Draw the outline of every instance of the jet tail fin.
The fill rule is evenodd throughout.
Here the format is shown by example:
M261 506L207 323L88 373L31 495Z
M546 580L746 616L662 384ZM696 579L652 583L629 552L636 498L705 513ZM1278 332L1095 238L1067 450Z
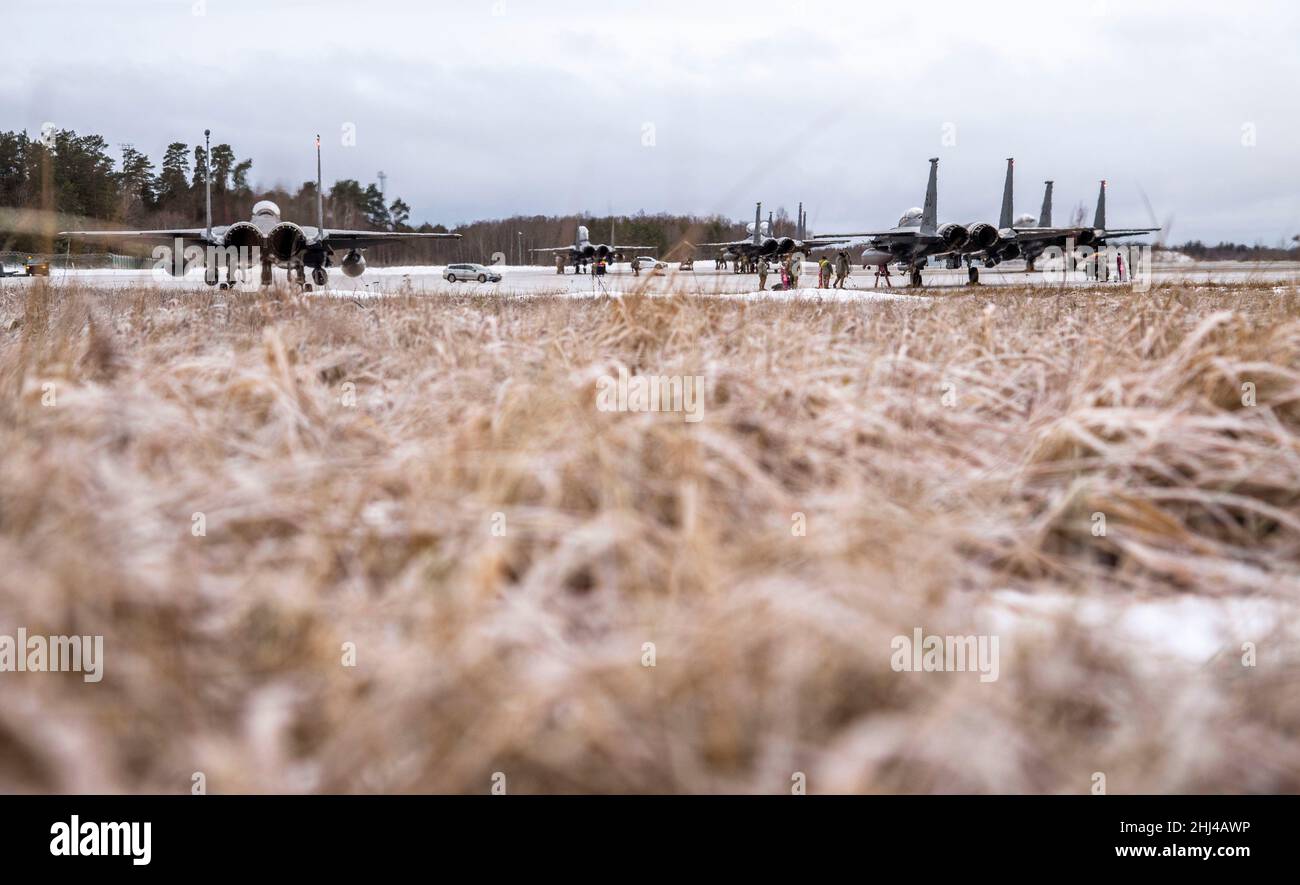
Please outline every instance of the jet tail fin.
M1038 227L1050 227L1051 223L1053 182L1049 180L1045 182L1045 188L1042 206L1037 223Z
M1102 179L1099 192L1093 225L1094 228L1104 230L1106 222L1106 181Z
M752 238L753 245L757 247L761 245L761 202L756 203L756 209L753 233Z
M928 182L924 201L920 233L924 235L934 235L937 231L937 172L938 158L931 158Z
M324 212L322 178L321 157L321 146L320 135L317 133L316 140L317 166L317 218L318 236L323 236L324 228Z
M1013 226L1013 183L1014 159L1008 157L999 224L999 229L1007 229Z
M801 203L800 201L798 209L798 217L796 238L801 241L806 238L805 222L805 218L802 201Z
M205 218L207 239L211 241L212 231L212 206L211 195L212 187L211 183L210 136L210 129L205 129L204 177L205 181Z

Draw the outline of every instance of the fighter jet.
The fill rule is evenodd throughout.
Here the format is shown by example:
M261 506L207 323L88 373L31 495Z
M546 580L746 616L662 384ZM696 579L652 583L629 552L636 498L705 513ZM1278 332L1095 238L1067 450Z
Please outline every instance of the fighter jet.
M1024 215L1013 218L1013 193L1014 159L1008 158L997 238L992 244L977 252L971 253L972 257L982 261L986 267L993 267L1005 260L1023 258L1026 262L1026 269L1032 271L1037 257L1050 246L1065 248L1071 238L1077 246L1102 246L1108 238L1136 236L1154 232L1160 228L1134 229L1130 228L1109 230L1105 226L1105 200L1106 182L1102 180L1094 223L1091 228L1075 227L1053 227L1051 222L1053 181L1046 181L1043 202L1039 217Z
M921 286L923 282L921 272L929 257L958 254L988 248L996 241L997 231L992 225L983 222L965 225L953 223L938 225L937 220L937 172L938 158L931 158L928 182L923 207L910 208L901 216L896 227L882 231L835 235L841 238L866 239L867 247L862 256L864 265L883 265L895 261L909 268L912 286ZM974 280L978 273L975 269Z
M1033 255L1039 254L1048 246L1054 245L1064 249L1072 239L1076 246L1102 247L1111 239L1144 235L1160 231L1161 227L1141 228L1106 228L1106 193L1108 184L1106 180L1101 181L1092 227L1051 227L1051 182L1047 182L1043 211L1036 227L1016 228L1016 239L1042 245Z
M771 218L766 222L761 221L761 202L757 202L754 221L745 227L749 235L746 239L725 242L690 244L698 248L718 248L731 257L760 258L780 257L797 252L808 252L814 249L829 247L849 242L854 235L812 236L806 230L806 215L800 202L795 237L777 237L771 234L773 226Z
M622 260L625 251L648 250L658 249L654 246L614 245L614 227L611 221L611 235L609 244L593 244L590 240L589 231L586 226L579 225L576 230L574 243L569 246L535 248L528 250L533 253L563 253L567 255L566 264L573 264L576 273L584 261L605 259L609 261Z
M312 280L318 288L327 284L327 268L334 266L336 251L345 251L338 265L347 277L360 277L366 267L363 251L368 246L411 240L460 239L460 234L345 230L325 227L321 167L320 135L316 139L317 163L317 226L303 226L282 219L278 205L266 199L254 204L250 220L216 226L212 225L211 176L206 174L206 225L202 228L178 228L137 231L61 231L57 237L171 241L174 245L171 260L164 265L170 275L182 276L194 260L203 260L207 285L217 285L220 267L225 266L226 280L221 285L222 290L235 284L235 270L261 263L261 286L271 286L273 265L289 270L291 282L305 286L305 268L312 268ZM210 130L205 130L205 144L209 144Z

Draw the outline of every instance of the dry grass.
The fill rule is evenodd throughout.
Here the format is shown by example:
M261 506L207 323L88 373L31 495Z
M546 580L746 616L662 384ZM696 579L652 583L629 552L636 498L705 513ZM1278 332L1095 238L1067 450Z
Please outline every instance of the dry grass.
M0 673L0 791L186 791L201 770L211 791L487 791L494 771L506 774L509 792L786 791L801 770L811 792L1086 792L1098 770L1119 791L1300 791L1300 655L1294 616L1300 595L1300 319L1296 291L1258 287L1050 293L1010 290L917 303L789 304L670 298L610 300L408 297L362 303L220 293L36 288L0 295L0 633L104 634L107 662L99 685L72 674ZM622 364L643 373L708 377L704 419L597 411L594 381ZM1000 679L983 685L970 673L896 673L889 666L891 636L930 633L1001 635ZM1217 645L1208 656L1178 654L1182 620L1134 634L1128 612L1177 613L1190 601L1210 612ZM1243 641L1257 643L1258 667L1240 666ZM345 642L356 643L357 667L341 666ZM655 643L656 667L641 666L644 642ZM206 515L206 537L191 534L193 513ZM1095 512L1107 514L1106 537L1092 535ZM807 536L792 534L793 513L806 514ZM493 513L505 514L506 536L492 535ZM1245 382L1255 384L1257 405L1242 405Z

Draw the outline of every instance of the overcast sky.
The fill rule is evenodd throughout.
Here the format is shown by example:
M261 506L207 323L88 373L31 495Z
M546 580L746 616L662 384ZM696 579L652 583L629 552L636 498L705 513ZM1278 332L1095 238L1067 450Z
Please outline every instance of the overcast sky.
M1055 179L1056 222L1084 203L1090 220L1099 178L1109 178L1108 219L1114 227L1173 221L1172 238L1276 242L1300 231L1300 3L1081 1L1070 9L1002 0L884 4L853 2L524 2L520 0L459 0L455 3L299 0L43 0L10 17L0 62L0 128L38 132L44 122L136 145L158 161L167 142L201 140L204 127L254 161L253 182L295 184L313 177L312 137L322 132L326 181L388 174L388 193L410 203L414 220L452 223L521 213L698 212L749 218L755 201L790 211L803 199L814 231L879 228L922 199L929 156L940 156L940 221L996 220L1006 157L1017 157L1017 212L1037 213L1044 179ZM342 143L351 125L356 145Z

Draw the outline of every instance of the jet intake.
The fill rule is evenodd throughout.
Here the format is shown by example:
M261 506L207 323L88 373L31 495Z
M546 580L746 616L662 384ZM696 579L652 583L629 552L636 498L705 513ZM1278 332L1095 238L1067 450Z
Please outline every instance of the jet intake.
M362 252L355 250L351 250L345 255L341 263L341 269L344 274L349 277L357 277L364 273L366 266L366 262Z
M287 262L304 249L306 245L306 238L301 228L297 225L290 222L284 222L272 228L267 237L267 247L276 261Z
M962 247L966 243L968 236L967 229L958 224L950 223L941 226L937 232L939 236L947 247L951 249L957 249Z
M999 233L993 225L986 223L976 223L967 227L967 246L973 250L980 249L987 249L995 245L999 240Z

